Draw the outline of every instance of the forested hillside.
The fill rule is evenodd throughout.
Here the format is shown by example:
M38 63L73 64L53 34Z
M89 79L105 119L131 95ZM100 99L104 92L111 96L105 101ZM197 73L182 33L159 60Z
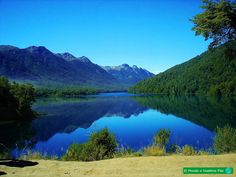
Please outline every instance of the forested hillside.
M34 117L35 113L32 111L31 106L34 100L34 91L35 91L32 85L28 84L20 84L14 83L16 82L10 83L7 78L1 77L0 78L0 112L1 118L0 116L0 121L5 120L10 120L17 119L21 120L26 119L30 119Z
M152 93L175 94L175 95L182 94L187 94L210 95L236 95L236 41L232 41L213 49L209 50L194 58L182 64L173 67L161 73L150 79L142 81L137 84L129 89L130 92L137 93Z

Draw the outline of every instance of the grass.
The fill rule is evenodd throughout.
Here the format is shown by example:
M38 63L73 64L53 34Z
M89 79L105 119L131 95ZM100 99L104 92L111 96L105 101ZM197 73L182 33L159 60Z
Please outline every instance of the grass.
M68 176L75 177L79 176L94 177L173 177L173 176L177 177L184 176L182 172L183 167L232 167L236 170L236 154L225 154L223 155L212 155L192 156L176 155L166 156L140 157L120 158L98 161L89 162L67 161L43 160L36 160L39 164L35 166L30 166L23 168L10 167L1 165L0 167L0 171L3 171L8 174L5 176L12 176L23 177L27 176L42 177L49 177L53 176L64 177ZM203 175L206 176L213 177L222 177L226 175ZM234 176L232 175L227 175L228 176Z
M19 159L22 160L32 160L30 159L37 160L43 159L46 160L59 160L58 156L54 155L49 155L45 153L43 154L39 152L37 152L27 151L27 153L20 156Z
M164 148L160 148L159 146L150 146L145 148L144 149L143 155L144 154L146 156L162 156L166 155L166 152Z
M182 149L183 152L181 152L185 155L190 155L188 156L192 155L196 155L198 152L194 150L194 148L188 145L185 145Z

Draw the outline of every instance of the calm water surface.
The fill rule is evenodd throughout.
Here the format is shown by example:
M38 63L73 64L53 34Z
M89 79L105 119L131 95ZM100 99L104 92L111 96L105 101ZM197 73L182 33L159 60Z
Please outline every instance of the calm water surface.
M176 144L180 146L187 144L191 145L198 149L206 149L212 147L215 126L221 126L227 124L234 126L236 125L236 120L235 99L219 99L204 97L182 97L152 96L136 95L124 93L103 93L103 94L78 98L68 98L64 99L58 98L54 98L40 99L34 104L33 109L41 114L38 118L27 124L16 123L7 125L1 125L3 132L9 136L2 140L7 146L13 149L12 153L17 157L29 149L52 155L63 155L70 144L75 142L80 143L86 142L92 132L97 131L105 127L107 127L116 137L120 146L129 147L137 150L152 143L153 135L161 128L170 129L171 133L170 144Z

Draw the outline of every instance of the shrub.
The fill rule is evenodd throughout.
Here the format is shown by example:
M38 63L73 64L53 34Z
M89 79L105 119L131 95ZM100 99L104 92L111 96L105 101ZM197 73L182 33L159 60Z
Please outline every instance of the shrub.
M74 143L75 144L71 144L64 155L63 155L61 159L64 160L80 160L81 151L82 151L84 144L80 144Z
M176 154L182 153L182 151L181 147L175 144L171 144L169 149L168 152L173 153L178 153Z
M90 136L90 140L89 141L91 145L89 146L93 146L95 151L96 160L98 160L106 158L111 158L114 153L116 149L117 145L117 143L114 135L109 132L107 128L104 129L99 132L95 133L94 133Z
M170 130L160 129L154 137L154 144L155 146L159 146L161 149L165 148L169 140L170 136Z
M165 149L158 146L150 146L145 148L144 149L144 155L149 156L162 156L166 154L166 153Z
M227 125L222 128L218 127L217 127L216 131L216 135L214 139L214 148L217 153L223 153L236 152L236 128L233 128L228 125Z
M197 153L192 146L186 145L182 148L182 151L183 155L196 155Z
M66 153L62 158L64 160L74 160L89 161L100 160L109 158L113 157L114 154L117 146L117 142L116 141L115 136L110 133L109 132L107 128L106 128L98 132L91 134L90 138L88 142L83 144L72 144L68 149Z

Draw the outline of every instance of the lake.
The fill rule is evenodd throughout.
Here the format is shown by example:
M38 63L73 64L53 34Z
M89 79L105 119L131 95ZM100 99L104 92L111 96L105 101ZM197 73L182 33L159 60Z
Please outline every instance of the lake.
M41 115L31 122L3 124L0 125L1 142L11 149L14 156L18 156L30 149L32 151L37 151L51 155L61 156L66 150L71 143L83 143L87 141L91 133L106 127L115 135L120 146L129 147L136 150L140 149L151 144L155 133L162 128L168 129L172 132L168 146L175 144L182 146L186 144L193 146L197 149L207 149L212 146L214 135L214 131L217 126L222 126L228 124L232 126L236 126L236 100L231 98L224 98L220 99L208 97L178 97L159 95L139 95L124 93L104 93L97 95L93 95L76 98L50 98L38 99L33 106L33 109Z

